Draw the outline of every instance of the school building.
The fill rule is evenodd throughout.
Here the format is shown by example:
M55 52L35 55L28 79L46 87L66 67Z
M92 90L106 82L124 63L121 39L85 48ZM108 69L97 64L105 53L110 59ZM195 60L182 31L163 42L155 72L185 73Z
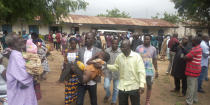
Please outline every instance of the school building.
M184 26L179 24L177 25L168 22L163 20L157 19L149 19L129 18L120 18L100 17L94 16L74 15L70 14L64 18L61 18L61 21L54 24L50 24L46 25L40 23L39 20L35 21L33 24L29 24L18 22L14 24L1 24L0 26L0 30L2 31L15 32L17 33L22 31L26 31L26 33L35 32L36 32L42 35L46 35L50 32L55 32L57 31L69 33L74 33L79 32L80 34L83 32L88 32L92 30L104 29L111 30L119 30L135 32L142 33L153 33L154 35L163 34L172 34L175 32L179 33L181 35L185 35L190 34L192 35L198 31L201 32L206 32L206 29L202 28L196 28Z

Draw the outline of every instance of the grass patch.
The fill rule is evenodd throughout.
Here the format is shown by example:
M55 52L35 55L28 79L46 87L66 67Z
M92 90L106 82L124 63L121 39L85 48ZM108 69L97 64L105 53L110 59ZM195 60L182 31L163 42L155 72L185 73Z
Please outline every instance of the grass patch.
M176 104L174 105L184 105L183 102L176 102Z

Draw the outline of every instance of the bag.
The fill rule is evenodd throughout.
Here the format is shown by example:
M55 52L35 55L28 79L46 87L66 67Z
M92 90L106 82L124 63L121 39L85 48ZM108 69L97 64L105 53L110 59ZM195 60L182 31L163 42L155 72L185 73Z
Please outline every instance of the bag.
M30 38L28 41L27 39L26 46L26 52L32 53L36 54L37 52L37 47Z

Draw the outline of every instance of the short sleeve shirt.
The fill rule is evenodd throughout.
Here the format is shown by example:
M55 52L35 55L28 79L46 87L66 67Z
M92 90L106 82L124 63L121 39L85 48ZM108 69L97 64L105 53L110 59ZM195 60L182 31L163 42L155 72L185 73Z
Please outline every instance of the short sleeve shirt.
M146 72L146 76L154 76L154 68L152 60L157 57L156 48L151 45L148 47L143 46L145 45L141 45L136 48L136 52L138 52L141 56L144 62L144 64Z

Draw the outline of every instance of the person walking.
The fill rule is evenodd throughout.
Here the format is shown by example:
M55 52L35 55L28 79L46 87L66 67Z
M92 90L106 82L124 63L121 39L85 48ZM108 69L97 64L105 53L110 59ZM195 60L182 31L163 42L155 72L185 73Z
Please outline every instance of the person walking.
M111 105L116 105L117 98L118 94L118 90L117 88L119 81L119 72L113 72L108 69L106 69L104 75L105 75L104 80L104 88L106 92L106 96L104 98L104 102L106 103L111 95L110 90L111 79L112 81L113 79L113 89L112 98ZM113 39L111 43L111 47L107 48L108 49L104 50L110 54L110 61L109 59L108 64L114 64L115 61L117 56L121 53L121 51L118 47L118 43L119 43L118 39Z
M33 77L29 74L27 72L25 66L26 63L24 57L23 59L22 52L20 51L24 50L21 48L26 45L23 43L22 39L15 34L13 33L10 35L7 36L10 37L7 43L9 47L10 45L12 50L10 57L9 56L9 61L6 73L7 87L7 91L8 105L37 105L37 100L34 88L33 79ZM17 43L14 43L15 42Z
M87 61L90 59L99 52L101 51L101 50L95 47L94 48L95 37L94 33L90 32L88 33L86 33L85 40L85 44L86 46L79 49L78 56L79 56L79 60L83 62L85 65L85 66L87 65ZM90 81L86 84L80 84L78 88L78 94L79 92L77 102L76 104L79 105L83 105L84 101L84 99L86 91L90 92L89 93L91 104L92 105L98 105L97 102L97 85L96 81L92 80Z
M179 96L184 96L186 95L187 87L187 81L185 73L186 63L186 61L182 58L191 50L191 46L189 46L188 41L188 37L183 37L181 44L177 47L177 49L174 59L172 69L171 75L174 77L175 89L170 91L173 92L180 92L180 81L182 84L182 94Z
M184 59L186 60L186 67L185 74L187 77L187 88L186 101L187 105L193 105L194 101L196 104L198 101L197 95L198 83L198 77L200 76L201 70L201 64L202 52L202 48L200 47L201 39L200 37L196 36L192 38L192 45L193 47L191 51L186 55L185 55Z
M157 58L157 52L155 47L150 44L151 40L151 36L149 35L145 35L144 38L144 44L139 46L136 48L136 52L138 52L141 56L144 62L144 64L146 75L147 92L146 93L146 101L145 105L150 105L150 99L152 92L152 87L154 75L157 79L158 75Z
M72 67L69 69L67 65L71 65L72 66L74 61L76 60L76 56L78 56L78 51L76 47L77 43L77 39L75 37L71 37L69 41L70 45L69 49L64 53L64 61L63 68L62 72L60 76L59 82L63 83L64 81L65 87L65 105L69 105L75 102L76 102L76 101L78 97L78 91L79 81L78 76L77 74L72 71L74 71Z
M208 41L209 43L209 36L207 35L203 35L202 38L204 40L202 40L200 45L202 49L202 54L201 67L202 67L200 76L198 78L198 92L202 93L206 93L205 92L202 88L202 86L203 80L204 80L208 70L208 64L209 50Z
M140 93L141 95L144 91L144 84L146 83L145 76L145 70L143 61L141 57L138 53L131 51L130 45L130 41L127 39L124 40L123 39L120 47L122 52L122 53L119 54L116 59L114 64L108 64L107 67L109 69L112 71L119 71L120 75L118 88L119 90L118 98L119 100L119 105L128 105L128 99L130 96L131 104L134 105L140 105Z

